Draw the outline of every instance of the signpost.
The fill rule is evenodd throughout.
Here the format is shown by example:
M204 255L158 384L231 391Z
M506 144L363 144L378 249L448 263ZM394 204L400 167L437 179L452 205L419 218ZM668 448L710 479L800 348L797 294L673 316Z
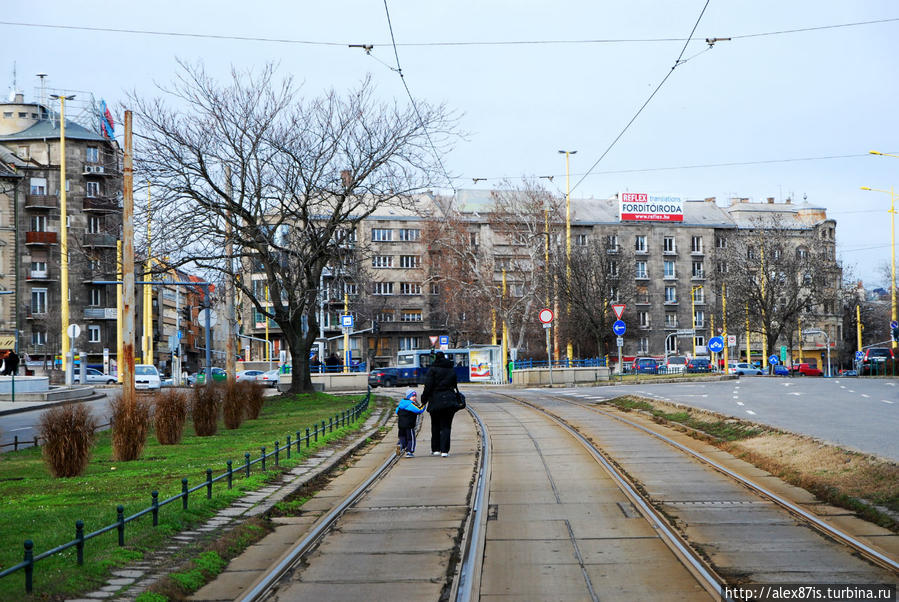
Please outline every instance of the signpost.
M621 304L615 304L611 306L614 313L615 313L616 319L620 320L622 316L623 312L627 305Z
M619 336L623 336L626 331L626 325L622 320L618 320L613 324L612 329L615 334Z
M549 380L551 387L553 384L552 361L550 329L554 315L550 309L546 308L539 311L538 318L542 322L546 335L547 362L549 371Z
M75 339L81 334L81 329L78 325L73 323L68 326L66 332L69 338L69 343L65 358L64 358L66 370L65 373L65 385L73 385L73 363L75 346Z
M622 320L618 319L613 325L612 330L617 336L616 340L618 352L618 369L623 379L622 349L623 345L623 336L626 331L626 325ZM613 306L614 311L619 318L624 308L623 304L622 306ZM619 307L622 309L616 309Z
M447 350L449 347L449 339L448 335L440 335L439 338L439 345L441 350Z
M737 338L736 335L727 335L727 346L730 347L736 347L737 342Z

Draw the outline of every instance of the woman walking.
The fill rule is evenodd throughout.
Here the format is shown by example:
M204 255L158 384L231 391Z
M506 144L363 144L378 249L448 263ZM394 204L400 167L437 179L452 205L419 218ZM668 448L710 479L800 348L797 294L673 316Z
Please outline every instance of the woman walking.
M457 409L456 399L457 381L452 361L445 357L444 352L438 351L434 361L425 377L424 388L422 395L422 401L427 404L427 409L431 418L431 443L432 455L449 456L452 423L453 417Z

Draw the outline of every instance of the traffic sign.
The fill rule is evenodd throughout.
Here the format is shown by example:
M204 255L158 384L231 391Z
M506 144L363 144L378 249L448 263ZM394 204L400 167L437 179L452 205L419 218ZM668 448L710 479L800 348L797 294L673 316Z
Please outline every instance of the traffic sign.
M627 306L624 304L615 304L611 306L615 314L617 319L620 320L624 310Z
M864 357L864 352L862 351L856 351L855 354L855 360L858 362L862 361Z
M438 341L439 337L435 335L431 336L429 336L429 338L431 345L432 346L436 345Z
M735 347L736 345L737 339L736 335L728 335L727 338L727 346L730 347Z
M777 355L773 354L769 356L768 360L771 365L778 365L779 363L779 358Z
M899 327L899 322L898 322L894 320L890 322L890 328L894 329L898 327Z
M552 322L554 315L551 309L545 308L539 311L538 317L540 321L544 324L549 324Z
M620 336L616 338L616 343L618 348L619 348L623 347L624 341L623 337L620 337Z
M675 332L676 336L693 336L696 332L692 329L682 329Z
M613 325L612 330L616 335L621 336L626 332L626 327L625 323L621 320L617 320Z
M340 316L341 326L345 328L354 328L354 319L353 315L349 314L345 314Z
M720 353L724 348L724 340L720 336L716 336L709 339L708 343L708 347L709 351L716 353Z
M781 346L780 349L780 362L784 364L786 364L787 358L787 352L788 350L786 346Z
M70 324L67 329L67 333L70 338L77 338L81 332L81 328L76 324Z
M439 344L440 348L444 350L448 349L449 343L449 339L448 335L440 335L439 340Z
M182 331L178 330L180 331L177 331L177 338L179 341L181 340L183 336Z

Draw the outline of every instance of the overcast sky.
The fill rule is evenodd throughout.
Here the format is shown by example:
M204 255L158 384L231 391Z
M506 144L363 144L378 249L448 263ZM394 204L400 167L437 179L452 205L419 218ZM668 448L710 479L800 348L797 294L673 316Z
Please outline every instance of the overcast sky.
M723 205L729 197L809 199L837 220L838 250L843 263L870 286L884 283L881 268L890 258L889 194L860 191L861 186L886 189L899 185L899 158L869 156L871 149L899 155L899 78L899 6L886 0L834 1L711 0L703 13L706 0L650 1L460 1L439 3L387 0L402 71L414 98L446 104L460 115L460 127L468 134L444 160L456 188L488 188L509 177L554 175L550 187L564 193L564 158L557 150L577 150L571 161L572 197L606 197L620 191L669 193L691 198L717 197ZM178 58L204 62L209 72L225 79L232 65L244 69L278 61L282 74L293 74L307 95L352 87L369 73L384 98L407 99L398 73L384 2L306 2L160 1L141 3L46 0L38 4L13 3L5 9L0 30L4 45L6 85L12 89L14 62L18 88L35 101L39 73L47 73L47 87L88 92L118 107L128 89L156 95L155 83L171 82ZM28 26L22 24L121 29L197 35L169 36ZM612 143L669 72L669 77L616 144ZM679 66L670 71L702 13ZM206 38L202 36L278 39L290 42ZM371 56L347 44L374 44ZM733 38L708 47L705 38ZM884 22L841 27L829 27L869 21Z

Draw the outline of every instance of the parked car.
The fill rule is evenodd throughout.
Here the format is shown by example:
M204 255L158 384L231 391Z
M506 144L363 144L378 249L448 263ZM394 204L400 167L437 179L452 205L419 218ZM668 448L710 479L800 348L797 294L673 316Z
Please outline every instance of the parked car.
M372 370L369 374L368 383L373 388L378 386L389 387L395 386L399 380L399 372L397 368L388 368L380 368Z
M838 371L838 376L843 377L856 377L858 376L858 372L856 370L850 369L842 369Z
M158 371L155 366L146 364L137 364L134 369L135 381L135 389L140 390L152 390L161 388L161 379Z
M85 381L88 384L115 384L117 381L116 377L102 372L93 368L86 368ZM73 383L80 384L80 370L76 370L73 376Z
M893 374L893 368L894 356L891 348L887 347L873 347L865 350L860 367L860 375L880 375Z
M689 360L686 365L686 372L691 373L707 373L711 371L711 364L709 358L704 358L694 357Z
M732 374L743 375L762 375L763 371L750 363L741 362L733 365L730 371Z
M274 369L265 372L261 375L256 377L256 381L264 386L271 387L276 387L279 383L279 369Z
M686 356L670 356L666 358L665 367L665 373L669 374L682 373L686 371L686 367L688 360Z
M635 374L657 374L658 370L657 359L650 357L642 357L634 359L633 370Z
M788 367L781 364L773 365L773 374L776 376L790 376L790 370Z
M794 364L792 368L794 373L801 376L822 376L823 372L815 366L808 363L800 363L798 364Z
M213 367L211 369L213 383L218 382L223 382L227 380L227 373L223 368ZM205 379L206 377L205 370L202 370L196 374L195 385L202 385L206 383Z
M256 381L265 372L261 370L244 370L237 373L236 382L246 381Z

